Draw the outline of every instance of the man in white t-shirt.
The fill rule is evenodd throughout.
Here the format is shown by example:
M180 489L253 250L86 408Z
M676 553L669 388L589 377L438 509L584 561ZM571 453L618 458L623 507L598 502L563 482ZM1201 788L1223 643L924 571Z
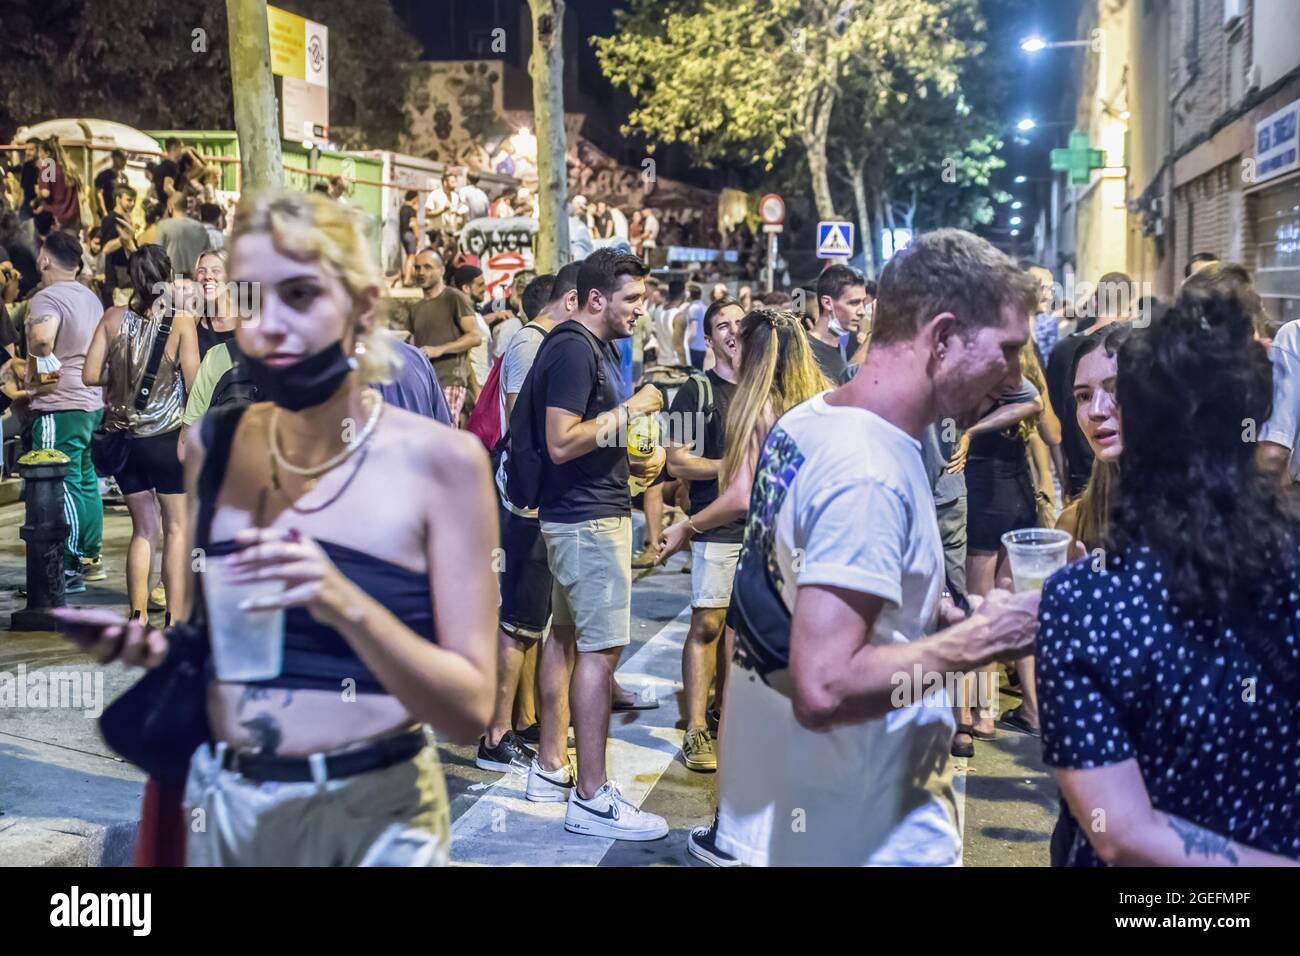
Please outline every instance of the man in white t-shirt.
M506 489L506 463L509 452L503 452L495 477L500 503L501 562L497 686L493 715L478 748L476 764L482 769L504 772L527 771L536 754L529 744L538 742L533 688L538 657L537 645L545 633L551 612L551 593L553 584L537 510L518 507L510 501ZM577 307L576 282L578 263L569 263L555 275L536 276L520 296L528 323L514 335L504 353L498 381L502 437L509 432L509 417L542 342L554 325L565 320ZM512 724L517 695L522 720L533 719L517 733Z
M1037 290L1016 265L984 240L956 229L924 234L890 262L881 277L871 352L853 381L793 408L772 427L755 471L755 489L736 581L739 595L747 562L765 566L792 618L788 667L760 674L743 634L729 675L718 758L720 808L714 827L690 835L720 857L712 862L760 865L959 865L963 856L949 755L955 724L951 692L960 674L1032 651L1039 595L992 592L969 619L944 594L943 552L919 438L928 424L948 416L963 420L985 397L1020 379L1019 352L1026 343Z
M1258 434L1260 461L1266 469L1288 476L1292 482L1300 482L1300 456L1295 453L1300 440L1300 320L1293 320L1280 327L1269 349L1274 371L1272 415Z

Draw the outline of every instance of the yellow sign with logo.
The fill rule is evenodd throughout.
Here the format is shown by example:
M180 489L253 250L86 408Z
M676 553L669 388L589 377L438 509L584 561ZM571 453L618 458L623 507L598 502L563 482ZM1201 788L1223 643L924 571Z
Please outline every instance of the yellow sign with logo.
M268 4L267 10L272 70L273 74L302 80L306 78L307 19Z

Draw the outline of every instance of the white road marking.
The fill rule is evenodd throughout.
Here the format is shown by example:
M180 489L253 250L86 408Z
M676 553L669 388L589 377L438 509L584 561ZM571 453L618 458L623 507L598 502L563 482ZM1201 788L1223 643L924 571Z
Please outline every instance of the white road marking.
M622 686L639 695L649 687L661 706L653 710L613 713L606 759L609 775L630 802L639 807L679 752L684 733L675 726L680 718L677 693L681 688L681 654L692 610L687 606L635 652L616 672ZM530 803L525 799L526 775L509 773L493 784L452 824L452 865L595 866L601 861L615 840L571 834L563 829L565 803Z

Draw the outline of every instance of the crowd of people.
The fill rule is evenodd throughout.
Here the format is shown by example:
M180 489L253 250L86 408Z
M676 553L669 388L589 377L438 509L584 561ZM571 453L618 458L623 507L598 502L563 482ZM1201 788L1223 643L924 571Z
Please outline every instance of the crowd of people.
M1037 736L1063 796L1051 854L1054 864L1293 864L1300 860L1298 681L1300 322L1274 327L1243 266L1201 258L1172 302L1137 301L1127 276L1105 276L1090 300L1054 311L1049 274L957 229L921 234L872 282L843 264L826 267L812 288L764 295L656 278L631 248L599 247L550 274L520 276L506 302L487 299L480 267L417 244L408 265L421 298L390 309L357 212L326 194L247 195L224 250L200 250L191 297L166 248L142 242L127 256L128 302L108 309L77 278L77 239L52 230L37 252L43 283L25 317L19 382L40 445L68 450L68 582L92 572L101 540L96 465L108 464L132 511L128 620L65 610L65 627L98 656L165 671L198 634L207 714L167 759L149 760L141 861L234 864L435 865L450 856L449 808L434 741L476 743L479 768L525 775L524 800L565 804L563 828L575 834L642 842L665 836L668 822L625 798L605 761L612 712L658 706L614 678L630 636L634 573L689 549L692 614L682 653L682 760L692 772L718 772L718 810L689 835L690 855L712 865L961 864L954 758L981 759L975 745L1005 732ZM1035 591L1014 591L1002 535L1034 526L1068 530L1077 559ZM283 611L281 654L271 676L222 680L220 654L256 614ZM145 608L150 549L161 536L168 617L160 628ZM216 615L205 600L216 567L223 582L262 590ZM182 810L203 809L209 825L192 833ZM643 548L632 539L635 509L646 516ZM208 566L185 568L195 547ZM1022 701L1001 713L1000 692Z
M209 248L221 249L225 239L226 212L219 200L220 169L217 163L176 137L165 140L163 154L146 166L147 190L133 186L126 172L128 157L122 149L111 150L108 164L87 184L56 138L27 142L21 156L0 172L0 246L8 255L0 264L5 280L14 280L12 290L6 288L5 303L23 302L41 280L35 265L36 250L47 235L56 230L77 239L84 252L80 278L98 294L106 307L122 304L132 294L126 264L131 253L140 245L157 244L163 246L178 274L192 278L199 254Z
M423 199L419 190L406 190L399 213L398 233L402 254L401 275L389 277L391 284L417 285L414 274L415 256L429 248L453 267L466 257L459 237L467 223L487 217L502 219L518 217L535 220L539 215L536 196L525 186L503 189L494 199L489 197L478 174L448 166L437 185ZM606 200L589 201L585 195L574 195L567 205L571 257L580 260L602 245L623 246L645 260L661 245L661 214L650 205L628 213Z

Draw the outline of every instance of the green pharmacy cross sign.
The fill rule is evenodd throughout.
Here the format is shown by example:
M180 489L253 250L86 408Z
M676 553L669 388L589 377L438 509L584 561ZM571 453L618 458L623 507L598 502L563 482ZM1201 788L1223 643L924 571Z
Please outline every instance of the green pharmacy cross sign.
M1069 171L1071 184L1086 185L1090 180L1091 169L1103 168L1107 165L1105 160L1104 151L1089 148L1088 133L1074 130L1069 137L1069 147L1065 149L1053 149L1050 154L1050 163L1052 171Z

